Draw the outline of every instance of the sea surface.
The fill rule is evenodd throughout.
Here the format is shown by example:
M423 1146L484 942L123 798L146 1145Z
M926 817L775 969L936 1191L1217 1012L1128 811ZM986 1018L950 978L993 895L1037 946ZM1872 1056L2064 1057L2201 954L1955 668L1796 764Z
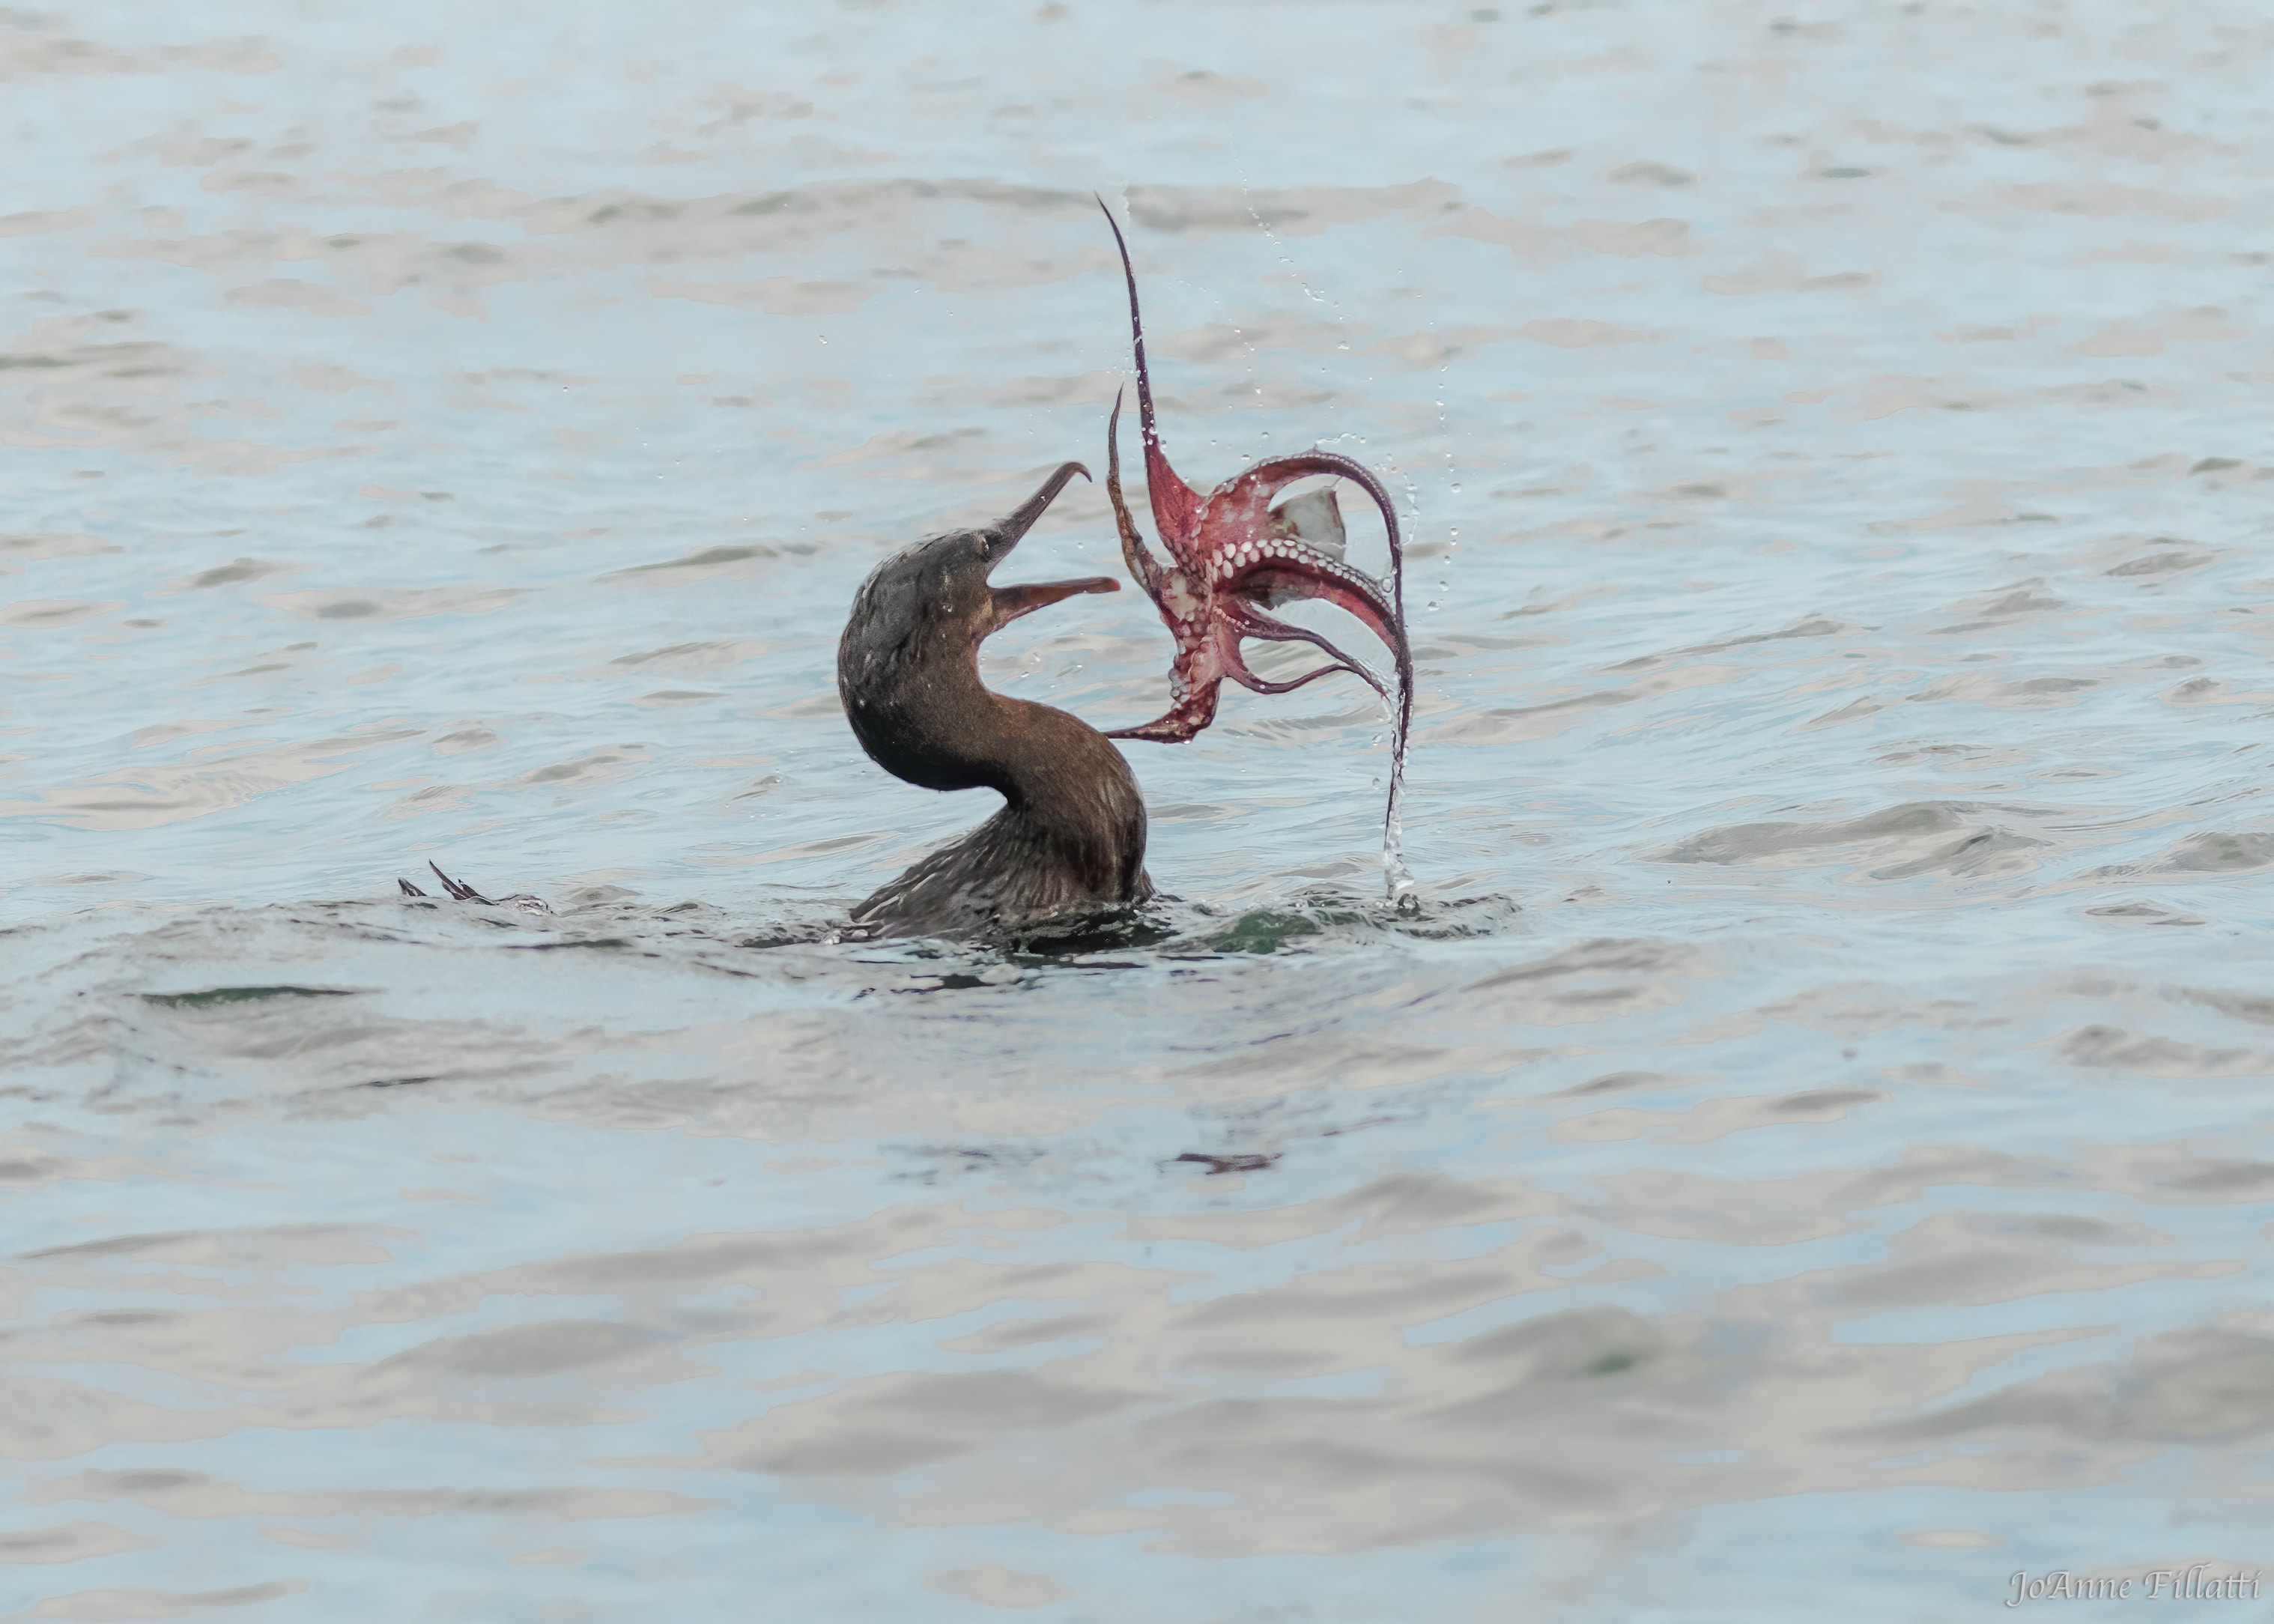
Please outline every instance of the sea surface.
M0 1620L1040 1620L1051 1624L1925 1624L2011 1616L2012 1576L2274 1569L2274 16L2234 0L1547 0L1541 4L29 4L0 16ZM832 939L850 905L996 804L890 779L855 747L833 689L833 644L863 575L916 538L1005 514L1062 459L1103 470L1106 413L1131 375L1123 291L1100 197L1130 231L1170 457L1203 491L1260 456L1320 443L1378 469L1403 507L1419 698L1404 831L1412 905L1383 895L1387 716L1354 680L1227 703L1194 743L1126 746L1149 801L1158 907L1129 941L1072 952ZM1065 602L987 645L990 682L1116 727L1165 708L1169 638L1140 591ZM1075 483L999 578L1123 574L1102 486ZM446 901L428 866L551 909ZM2270 1591L2153 1614L2267 1620ZM1384 568L1381 523L1350 502L1354 562ZM2026 1612L2135 1619L2143 1603L2045 1600ZM1314 605L1306 621L1379 662L1364 631Z

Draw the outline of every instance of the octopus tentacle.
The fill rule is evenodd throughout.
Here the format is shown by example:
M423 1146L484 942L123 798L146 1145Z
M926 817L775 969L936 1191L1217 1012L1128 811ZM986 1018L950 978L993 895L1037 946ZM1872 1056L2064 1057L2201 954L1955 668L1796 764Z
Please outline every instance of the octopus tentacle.
M1122 406L1122 395L1118 390L1109 422L1109 470L1105 486L1116 521L1125 561L1145 591L1158 603L1163 592L1163 570L1143 539L1127 508L1121 485L1118 440L1118 425Z
M1376 476L1365 466L1341 454L1315 449L1261 462L1221 486L1216 499L1244 505L1259 498L1265 500L1300 477L1322 475L1348 479L1366 492L1384 519L1390 560L1390 600L1382 606L1382 617L1397 633L1379 626L1375 630L1395 650L1403 638L1403 539L1392 498ZM1332 564L1321 555L1318 555L1319 563Z
M1262 695L1277 695L1293 691L1317 679L1343 671L1355 671L1359 668L1340 664L1329 664L1314 669L1290 680L1281 681L1262 679L1247 669L1243 661L1226 674L1250 690Z
M1185 553L1194 537L1202 507L1201 496L1176 475L1161 444L1150 386L1133 269L1124 237L1110 209L1099 197L1098 200L1115 237L1123 267L1129 301L1142 440L1149 501L1164 544L1181 562L1190 563Z
M1344 652L1321 634L1280 620L1244 604L1229 610L1226 618L1237 636L1267 642L1305 642L1328 654L1334 663L1304 677L1302 682L1341 669L1358 676L1386 701L1390 697L1387 687L1366 666ZM1250 681L1241 678L1237 670L1227 673L1255 692L1285 691L1260 686L1261 679Z

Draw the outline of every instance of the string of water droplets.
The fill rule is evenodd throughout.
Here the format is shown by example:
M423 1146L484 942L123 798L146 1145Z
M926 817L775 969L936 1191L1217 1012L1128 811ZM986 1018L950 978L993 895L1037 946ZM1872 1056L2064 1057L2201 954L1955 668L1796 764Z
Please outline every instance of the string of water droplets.
M1448 404L1450 347L1442 352L1436 401L1439 436L1442 447L1443 469L1449 496L1457 499L1462 489L1450 433ZM1460 543L1460 530L1457 522L1449 523L1447 543L1439 573L1438 598L1427 605L1429 612L1437 612L1449 595L1452 564ZM1433 322L1432 337L1435 335Z

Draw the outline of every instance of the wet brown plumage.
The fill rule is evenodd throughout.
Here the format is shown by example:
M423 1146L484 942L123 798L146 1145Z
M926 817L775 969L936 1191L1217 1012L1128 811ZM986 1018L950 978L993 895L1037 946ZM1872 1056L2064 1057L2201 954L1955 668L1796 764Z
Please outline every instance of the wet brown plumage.
M1013 619L1074 594L1118 590L1109 577L998 588L986 579L1074 474L1088 470L1072 462L1062 465L1023 506L996 525L930 538L885 560L860 588L839 648L838 682L847 716L866 753L896 778L937 791L992 787L1005 797L1003 808L962 838L932 853L851 911L853 923L868 935L970 936L1142 902L1153 891L1143 868L1147 813L1133 773L1117 748L1096 729L1057 708L995 694L981 682L976 662L980 642Z

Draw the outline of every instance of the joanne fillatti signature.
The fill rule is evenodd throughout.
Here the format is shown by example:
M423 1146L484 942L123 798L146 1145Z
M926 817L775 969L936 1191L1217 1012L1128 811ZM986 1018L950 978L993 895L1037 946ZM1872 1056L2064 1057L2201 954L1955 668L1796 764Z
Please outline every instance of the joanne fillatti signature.
M2008 1579L2009 1594L2003 1605L2010 1609L2029 1602L2066 1599L2114 1600L2145 1599L2210 1601L2225 1600L2255 1600L2260 1598L2260 1570L2215 1574L2207 1562L2181 1569L2151 1569L2135 1576L2081 1575L2064 1570L2054 1570L2034 1576L2017 1569Z

